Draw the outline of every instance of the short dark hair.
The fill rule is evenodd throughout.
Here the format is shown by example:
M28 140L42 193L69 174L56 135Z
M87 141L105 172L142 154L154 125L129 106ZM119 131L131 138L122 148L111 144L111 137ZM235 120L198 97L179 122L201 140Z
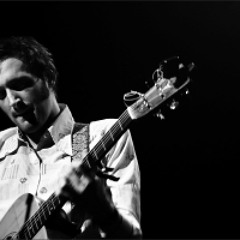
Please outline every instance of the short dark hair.
M32 37L30 36L13 36L8 38L0 39L0 61L4 61L8 58L14 57L20 60L24 63L24 69L30 73L42 79L43 80L48 82L49 87L56 91L56 84L58 76L58 72L56 69L54 61L52 55L48 50L48 49L41 44Z

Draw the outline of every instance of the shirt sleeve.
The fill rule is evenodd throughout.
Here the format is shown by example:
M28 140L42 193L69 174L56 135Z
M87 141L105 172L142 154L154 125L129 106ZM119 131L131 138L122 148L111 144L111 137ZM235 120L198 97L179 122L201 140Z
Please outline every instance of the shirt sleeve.
M142 236L140 221L141 216L140 203L140 173L138 161L130 131L127 130L107 154L103 160L103 164L110 168L114 169L111 174L120 179L117 181L107 180L107 184L110 188L112 195L113 201L116 207L123 218L131 223L133 227L133 234L137 236ZM90 124L90 142L91 140L91 134L95 141L91 141L94 146L94 142L100 139L113 124L117 120L113 119L108 119L95 122L91 128ZM90 146L91 149L91 143Z

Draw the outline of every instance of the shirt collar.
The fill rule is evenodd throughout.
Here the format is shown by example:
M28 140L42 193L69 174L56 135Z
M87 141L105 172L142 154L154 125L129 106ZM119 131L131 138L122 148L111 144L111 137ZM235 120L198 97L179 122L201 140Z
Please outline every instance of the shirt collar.
M75 122L68 106L64 104L59 104L61 109L61 113L50 128L48 130L53 139L53 140L56 145L58 149L64 152L68 155L72 156L72 135L73 127Z
M71 135L74 123L74 120L70 111L67 105L63 104L59 104L61 111L60 115L58 117L55 121L52 126L50 126L48 130L53 139L53 140L55 144L61 139L70 134Z
M71 146L72 140L72 133L73 127L75 122L71 113L70 110L66 104L59 104L61 111L60 115L58 117L53 124L49 127L48 131L50 134L58 150L64 152L68 155L72 156L72 144ZM12 153L14 151L21 145L25 143L26 139L23 133L16 127L6 130L6 134L3 135L3 139L4 143L5 144L1 145L0 152L0 158Z
M58 149L68 154L68 155L72 155L71 140L72 132L74 124L74 120L70 110L68 106L65 104L60 103L59 105L61 110L60 114L51 126L47 130L50 135L51 136L53 141L56 145ZM26 141L26 139L24 135L21 131L22 130L18 129L18 137L20 141Z

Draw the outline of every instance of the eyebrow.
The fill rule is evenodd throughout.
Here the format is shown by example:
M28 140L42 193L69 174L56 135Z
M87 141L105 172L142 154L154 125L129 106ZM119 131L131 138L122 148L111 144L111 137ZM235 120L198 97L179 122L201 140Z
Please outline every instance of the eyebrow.
M29 76L19 76L21 77L16 77L9 80L9 82L8 80L6 84L2 86L0 84L0 88L4 88L4 86L10 87L10 88L18 83L21 84L21 80L30 80L34 81L34 78L33 78ZM19 81L20 79L20 83Z

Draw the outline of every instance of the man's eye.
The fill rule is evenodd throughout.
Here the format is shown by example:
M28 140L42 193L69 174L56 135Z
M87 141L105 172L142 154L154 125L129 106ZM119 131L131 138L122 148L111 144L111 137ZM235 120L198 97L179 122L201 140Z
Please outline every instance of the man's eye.
M21 78L23 79L19 79L18 82L16 82L12 84L11 83L11 88L17 91L21 91L29 87L33 86L35 82L31 79L27 78Z
M6 95L6 91L4 90L0 90L0 100L1 100L5 99Z

